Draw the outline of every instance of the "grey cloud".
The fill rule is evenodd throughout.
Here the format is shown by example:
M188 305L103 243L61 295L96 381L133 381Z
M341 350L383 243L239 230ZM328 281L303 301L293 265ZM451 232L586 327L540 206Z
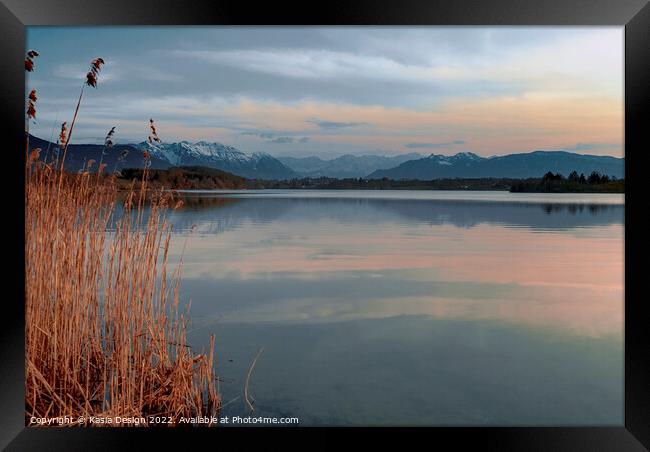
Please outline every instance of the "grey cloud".
M265 139L272 139L276 136L272 133L266 132L246 131L248 132L241 132L241 135L252 136L254 136Z
M343 128L356 127L360 126L367 125L367 123L361 122L346 122L324 121L315 120L311 121L308 121L324 129L338 129Z
M277 134L269 132L250 131L241 132L241 135L252 136L258 137L265 140L270 143L277 144L305 143L309 141L309 137L304 136L302 137L285 136L285 135L278 136Z
M295 141L294 138L291 137L281 136L282 137L278 137L271 140L272 143L283 144L293 143Z
M309 137L302 137L300 138L284 136L280 136L270 140L271 143L282 144L286 144L295 143L297 142L304 143L309 141Z

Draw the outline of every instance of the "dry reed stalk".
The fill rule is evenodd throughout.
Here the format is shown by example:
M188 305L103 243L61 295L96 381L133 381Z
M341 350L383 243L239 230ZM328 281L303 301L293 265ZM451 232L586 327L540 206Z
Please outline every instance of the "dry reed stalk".
M30 152L29 151L29 128L30 120L36 120L36 105L37 99L36 90L32 89L29 94L27 99L26 120L25 124L26 146L26 153Z
M84 91L85 86L90 86L97 89L97 80L98 74L101 69L101 66L105 64L104 60L101 58L96 58L91 61L88 73L86 75L86 80L82 86L78 100L68 134L68 136L64 146L63 155L61 162L61 171L63 171L63 166L64 164L68 146L75 125Z
M113 178L94 178L87 174L73 175L36 162L26 182L26 382L26 421L32 417L81 416L127 417L168 416L178 422L179 417L214 416L221 408L213 371L214 337L206 353L197 355L188 346L186 338L186 318L179 308L180 267L172 276L172 284L169 288L167 261L172 230L163 215L170 201L162 192L150 193L147 206L143 203L145 184L137 194L132 187L118 215L118 191Z
M35 104L37 100L36 94L36 90L32 89L28 97L28 107L26 113L26 122L25 126L26 140L26 157L29 152L29 122L30 118L35 120L36 111ZM37 51L33 50L29 50L26 54L25 61L25 68L26 72L32 72L34 69L34 59L40 55Z
M261 347L257 354L251 363L246 378L244 386L244 398L246 403L251 411L251 412L255 410L252 404L249 399L248 389L251 375L257 361L257 360L263 351L263 347Z
M106 165L103 163L103 159L106 152L113 147L113 138L115 131L116 126L113 126L107 134L105 138L104 146L102 150L99 165L98 164L97 178L99 178L102 172Z

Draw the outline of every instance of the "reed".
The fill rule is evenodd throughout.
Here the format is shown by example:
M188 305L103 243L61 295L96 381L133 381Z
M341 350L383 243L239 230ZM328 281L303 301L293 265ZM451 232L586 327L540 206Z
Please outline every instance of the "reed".
M26 156L29 151L29 123L30 119L35 119L36 115L36 100L37 102L36 90L31 90L30 94L29 94L27 103L26 120L25 126L26 140ZM40 55L37 51L33 50L29 50L26 54L24 64L25 62L25 72L34 72L34 59Z
M63 156L61 162L61 171L63 171L63 165L64 165L68 147L79 111L84 92L86 86L97 88L98 77L100 69L105 63L102 58L94 58L90 64L89 71L87 72L85 81L82 86L76 106L70 128L67 132L67 140L62 144L63 148ZM63 126L62 131L63 133Z
M144 416L150 426L148 416L166 416L177 422L180 417L215 416L221 407L213 370L214 337L206 353L198 354L191 349L186 339L187 315L179 306L180 266L170 270L167 263L171 232L165 213L173 201L165 192L146 190L144 183L138 188L132 185L125 197L119 196L114 177L93 177L89 174L70 174L29 158L26 185L26 249L26 362L26 422L33 417L70 416L74 418Z
M113 135L114 137L116 127L114 125L107 134L104 141L104 146L101 153L100 161L98 166L97 177L99 178L103 171L106 165L103 162L104 157L109 150L113 147Z

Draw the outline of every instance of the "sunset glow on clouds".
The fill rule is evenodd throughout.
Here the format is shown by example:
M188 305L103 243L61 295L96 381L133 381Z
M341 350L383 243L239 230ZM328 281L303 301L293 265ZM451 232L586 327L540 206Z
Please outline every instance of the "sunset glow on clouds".
M543 149L623 156L623 29L618 27L581 28L555 27L306 27L122 27L118 28L30 27L27 46L41 52L35 72L29 74L26 88L39 90L38 122L31 129L35 135L48 139L63 120L70 120L88 62L99 55L106 60L97 91L88 90L75 131L80 142L100 143L110 127L117 126L117 142L143 141L146 136L148 118L155 117L163 141L196 140L218 141L251 152L263 151L278 155L317 155L328 158L344 154L393 154L411 152L452 154L466 150L486 156Z

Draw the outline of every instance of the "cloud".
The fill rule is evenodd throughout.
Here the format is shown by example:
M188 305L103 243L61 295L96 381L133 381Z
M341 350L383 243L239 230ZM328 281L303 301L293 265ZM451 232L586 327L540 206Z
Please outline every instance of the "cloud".
M246 146L275 151L280 143L271 141L279 137L288 137L294 140L282 140L287 148L302 147L322 155L335 152L350 153L379 149L383 152L417 151L417 144L427 143L431 145L461 141L475 153L485 156L541 149L566 149L579 143L582 148L600 143L619 143L610 149L576 151L584 153L621 155L623 139L623 103L616 99L593 99L573 100L528 96L478 99L462 98L440 104L436 109L428 110L307 101L294 103L276 102L262 99L186 96L153 96L126 94L113 94L101 89L84 99L84 113L74 131L102 139L110 126L117 125L120 137L146 138L148 121L153 111L162 138L169 140L216 140L246 150ZM34 134L47 138L75 108L75 96L43 97L38 124L33 125ZM336 122L350 123L367 122L362 131L353 128L328 130L318 128L309 121L335 117ZM297 146L305 137L310 144Z
M271 143L280 144L289 144L298 142L303 143L307 142L309 141L309 137L303 137L299 138L284 136L279 136L281 137L277 137L270 140Z
M285 144L292 143L294 142L294 138L290 137L282 136L284 137L278 137L271 140L272 143L281 144Z
M441 148L448 147L465 144L465 141L461 140L456 140L448 142L432 143L424 142L408 143L403 146L409 148Z
M362 122L341 122L318 120L312 120L307 122L309 122L314 124L324 129L338 129L354 127L363 126L369 124Z
M138 79L139 80L158 82L180 82L184 80L182 76L171 71L159 69L150 65L144 66L140 64L113 60L108 60L102 68L99 75L99 82L112 82ZM68 63L64 63L54 67L53 74L57 77L65 79L82 81L86 79L86 74L89 69L88 65L77 63L72 64Z
M350 34L351 41L346 47L332 48L330 43L317 48L295 46L244 48L229 50L175 50L170 53L175 56L277 77L325 82L341 81L341 85L359 82L363 84L396 83L421 86L436 91L450 89L459 83L464 83L467 90L485 87L536 92L589 95L598 92L622 96L622 30L611 27L606 29L558 32L552 30L545 35L529 31L483 30L482 37L467 32L460 34L431 32L417 35L405 35L396 40L388 31L363 39L364 33ZM448 43L454 40L463 40L463 36L474 48L471 52ZM420 57L412 59L411 45L417 48ZM520 39L524 41L532 36L524 45L511 42ZM386 41L392 39L397 43L387 47Z
M279 136L274 133L269 132L251 131L241 132L241 135L258 137L263 139L270 143L277 144L305 143L309 141L309 137L303 136L304 137L283 136Z
M241 135L250 136L254 136L265 139L273 139L275 136L275 134L267 132L247 131L243 132L241 132Z
M67 79L72 79L79 80L80 83L86 80L86 75L89 70L89 65L77 64L70 64L66 63L57 65L53 70L53 75L60 78ZM98 79L100 83L115 81L120 79L114 68L108 68L105 65L101 70Z
M327 79L351 77L378 78L420 78L420 72L409 69L404 65L385 57L380 57L359 55L349 52L318 49L280 49L246 50L227 50L176 50L171 53L177 56L193 58L206 62L229 66L250 71L292 78Z

